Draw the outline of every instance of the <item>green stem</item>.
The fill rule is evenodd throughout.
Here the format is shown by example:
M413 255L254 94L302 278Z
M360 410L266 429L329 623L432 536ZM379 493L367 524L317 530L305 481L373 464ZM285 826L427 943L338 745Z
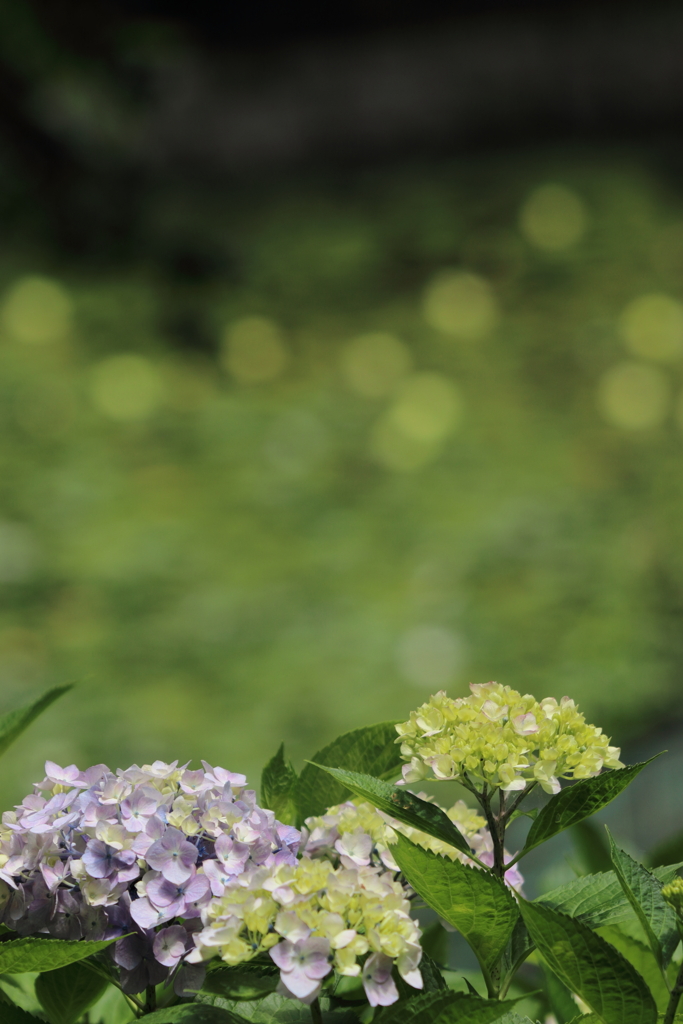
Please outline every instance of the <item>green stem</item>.
M323 1019L319 999L316 998L311 1005L311 1015L313 1024L323 1024Z
M681 964L670 997L669 1001L662 1024L674 1024L676 1013L683 991L683 964Z
M152 985L148 985L146 989L146 998L145 1011L148 1013L153 1012L156 1008L156 988Z

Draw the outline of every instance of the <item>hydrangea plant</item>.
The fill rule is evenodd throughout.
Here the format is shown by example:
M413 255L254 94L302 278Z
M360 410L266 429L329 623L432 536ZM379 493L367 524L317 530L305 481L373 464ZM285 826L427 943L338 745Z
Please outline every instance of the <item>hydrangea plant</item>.
M683 926L683 886L674 863L650 870L619 848L608 834L610 866L530 900L518 864L531 850L599 810L617 796L645 765L622 766L617 748L568 700L536 699L495 683L473 686L465 699L435 694L403 723L383 723L346 734L316 754L298 774L279 750L263 771L259 798L243 774L202 762L202 768L158 762L112 771L102 763L86 770L46 761L44 776L18 806L3 815L0 833L0 1018L4 1024L127 1024L140 1019L150 1024L354 1024L523 1024L533 1017L596 1024L674 1024L683 986L679 934ZM59 693L55 692L0 722L0 753ZM460 932L477 958L479 973L464 973L448 961L447 930ZM426 780L457 787L446 810L425 792L414 793L407 787ZM514 844L507 831L517 821Z

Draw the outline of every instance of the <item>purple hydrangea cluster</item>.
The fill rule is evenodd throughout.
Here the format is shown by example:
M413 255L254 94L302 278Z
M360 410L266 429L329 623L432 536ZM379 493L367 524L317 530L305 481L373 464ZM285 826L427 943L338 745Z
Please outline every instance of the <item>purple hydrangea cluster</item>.
M135 994L172 976L178 994L200 988L205 968L184 962L194 944L194 935L202 929L202 911L238 876L249 869L296 865L301 833L277 821L273 812L258 807L254 791L246 789L246 777L203 762L203 771L161 762L112 772L102 764L81 773L75 765L62 768L48 760L45 777L13 812L4 813L0 833L0 921L22 936L39 934L68 939L120 939L110 947L125 993Z

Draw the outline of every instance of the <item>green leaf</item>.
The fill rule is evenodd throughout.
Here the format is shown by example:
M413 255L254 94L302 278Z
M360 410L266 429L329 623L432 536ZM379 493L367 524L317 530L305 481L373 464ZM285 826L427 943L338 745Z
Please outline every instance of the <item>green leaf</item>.
M296 787L296 799L300 824L309 816L321 815L330 807L349 799L349 789L339 782L335 782L315 765L326 765L336 768L346 768L380 778L390 778L399 774L402 763L397 743L396 722L385 722L344 734L317 752L303 768Z
M403 788L373 777L347 770L320 766L327 773L331 775L341 783L354 795L371 803L376 807L400 821L440 840L471 856L472 850L465 838L441 808L436 805L423 800Z
M662 885L657 878L625 852L617 847L607 829L614 869L621 885L642 926L657 964L664 970L670 961L679 940L676 915L661 895Z
M261 806L273 811L277 819L285 824L295 824L297 816L296 799L296 789L298 777L291 763L285 761L284 742L274 756L263 769L261 780Z
M449 937L447 932L439 920L437 920L423 930L420 941L423 951L429 955L435 963L444 968L447 968L449 953Z
M0 1018L3 1024L45 1024L38 1018L17 1006L2 1003L0 1006Z
M219 1007L196 1003L178 1005L164 1009L156 1010L138 1019L150 1024L245 1024L245 1019L232 1011Z
M537 898L536 903L542 904L574 918L592 928L629 921L633 915L632 908L614 871L610 871L601 874L584 876L557 888ZM653 874L661 884L665 884L675 876L678 864L654 869Z
M71 684L53 688L48 691L35 701L0 717L0 756L4 753L7 749L39 715L61 696L73 688Z
M416 846L399 834L397 845L392 847L392 854L409 883L428 905L463 935L477 956L488 985L490 973L505 949L519 915L517 905L507 886L490 873L440 856Z
M252 961L233 967L215 961L221 965L208 970L202 991L220 995L227 999L238 1001L249 1001L262 998L276 989L279 981L279 970L269 957L269 964Z
M74 962L64 967L39 975L35 983L36 995L46 1013L51 1024L74 1024L85 1011L102 995L108 984L107 980L91 970L81 962Z
M0 974L15 974L29 972L43 972L52 971L88 957L110 945L115 939L99 941L77 941L30 937L27 937L0 943Z
M562 790L550 799L542 809L530 828L524 847L519 856L523 856L542 843L593 814L608 804L626 788L647 764L656 758L652 757L647 761L620 769L611 770L595 777L581 780Z
M544 970L548 999L551 1010L558 1024L567 1024L575 1018L577 1011L577 1006L569 990L559 978L545 966Z
M599 930L599 935L617 949L632 965L646 982L659 1010L665 1009L668 1002L669 992L658 964L650 948L643 942L631 935L627 934L616 926L607 926Z
M503 1001L483 999L474 995L449 991L441 991L418 995L405 1002L396 1003L384 1010L381 1016L382 1024L492 1024L499 1021L514 1007L516 1000Z
M657 1009L645 982L628 961L613 947L580 922L537 903L530 903L520 900L520 909L533 941L548 966L567 987L582 999L604 1024L656 1024Z
M533 950L533 943L522 918L518 917L502 957L501 964L502 976L506 982L511 981L524 961Z

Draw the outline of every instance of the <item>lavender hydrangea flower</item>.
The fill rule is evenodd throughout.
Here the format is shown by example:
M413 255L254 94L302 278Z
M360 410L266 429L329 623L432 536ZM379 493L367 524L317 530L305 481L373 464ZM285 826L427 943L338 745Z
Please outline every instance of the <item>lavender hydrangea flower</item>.
M319 994L321 986L321 979L331 972L330 942L326 938L312 936L294 943L286 940L273 947L270 951L270 955L281 971L281 984L285 994L289 993L304 1002L312 1002Z

